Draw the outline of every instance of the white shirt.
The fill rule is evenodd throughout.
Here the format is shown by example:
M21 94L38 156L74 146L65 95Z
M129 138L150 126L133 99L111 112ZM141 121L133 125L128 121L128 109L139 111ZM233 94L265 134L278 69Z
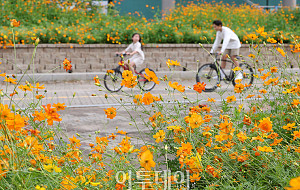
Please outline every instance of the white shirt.
M223 45L222 43L221 53L225 53L223 52L227 49L237 49L241 47L240 41L238 37L230 28L223 26L222 27L222 32L218 31L217 30L216 38L211 50L211 53L214 53L218 47L222 40L223 38Z
M139 42L135 42L137 43L131 43L125 50L126 52L130 51L131 52L137 51L138 53L135 54L131 57L134 58L142 58L142 60L146 59L144 57L144 53L141 49L141 43Z

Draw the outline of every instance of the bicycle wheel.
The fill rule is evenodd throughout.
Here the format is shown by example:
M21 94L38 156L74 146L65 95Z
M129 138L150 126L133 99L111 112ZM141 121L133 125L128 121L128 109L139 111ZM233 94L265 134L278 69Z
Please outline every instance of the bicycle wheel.
M250 87L252 85L254 78L254 73L252 67L246 63L240 63L239 66L242 70L241 70L238 72L242 72L243 77L241 81L241 85L242 84L244 85L246 89ZM232 80L232 83L234 87L236 84L236 80Z
M196 75L196 82L204 82L205 85L206 83L205 92L210 92L214 91L217 87L217 86L220 82L220 75L218 75L217 69L215 65L213 64L204 64L198 69L198 73Z
M143 69L139 72L140 74L138 76L138 84L140 88L144 91L149 91L153 89L155 87L156 83L152 81L148 81L144 76L146 74L145 69L147 68L145 68ZM149 68L148 69L151 71L155 73L154 70L153 70Z
M106 73L104 77L104 84L107 90L111 91L112 92L118 92L122 88L121 84L122 80L122 74L119 70L115 69L113 71L115 72L111 73Z

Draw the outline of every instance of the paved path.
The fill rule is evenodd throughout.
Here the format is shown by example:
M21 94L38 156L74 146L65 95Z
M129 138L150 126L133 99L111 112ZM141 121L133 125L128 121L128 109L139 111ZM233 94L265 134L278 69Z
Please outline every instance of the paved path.
M141 92L139 88L129 89L124 87L122 92L114 93L107 92L104 87L97 87L92 80L88 81L66 82L54 82L52 81L44 83L45 89L39 90L39 94L45 94L45 98L42 100L41 105L60 103L65 103L67 109L60 112L62 119L60 126L65 132L64 140L74 135L79 134L82 142L83 151L89 149L88 144L94 141L95 136L105 136L116 132L116 126L119 130L128 131L128 136L132 137L133 144L144 144L144 140L147 141L145 133L149 131L147 127L143 124L149 120L149 116L142 113L142 111L151 111L152 107L148 106L136 110L136 112L130 111L134 104L132 96ZM170 106L177 101L187 103L189 101L194 102L194 105L201 104L208 104L207 98L216 98L216 104L212 104L212 110L230 95L235 94L237 99L236 105L242 103L240 95L234 93L232 84L221 83L222 86L214 92L208 93L204 92L200 94L193 90L194 80L183 80L177 79L177 81L185 87L186 91L182 93L176 90L169 91L170 88L165 81L156 86L151 92L155 96L161 96L163 99L163 106ZM24 98L25 94L18 88L19 94L15 95L13 104L18 108L25 108L29 107L28 103L32 102L32 100L37 101L30 91ZM109 107L113 107L117 108L117 115L113 120L107 119L104 110ZM8 93L14 92L11 85L6 88ZM5 97L2 101L6 104L10 103L9 98ZM120 135L118 140L112 143L113 146L120 142L122 135ZM246 94L254 94L253 90L249 90ZM260 80L255 80L254 85L262 86L256 82Z
M116 106L120 105L120 98L122 98L122 104L128 105L132 104L132 95L138 94L141 92L139 88L129 89L124 87L120 92L115 93L111 93L107 91L104 87L95 86L93 81L79 81L75 82L49 82L39 84L44 85L45 89L39 90L39 94L45 95L41 103L41 104L45 105L49 103L51 104L60 102L71 108L72 107L100 107L105 108L111 106ZM183 93L176 90L170 93L168 89L170 89L166 82L162 82L154 88L150 93L156 96L161 95L164 99L168 99L171 97L170 101L178 100L181 101L185 101L184 96L193 101L199 100L200 101L206 101L208 97L217 99L219 102L222 98L226 98L228 95L233 94L233 88L232 84L226 84L222 81L222 87L216 90L215 92L199 94L192 89L196 81L190 80L185 80L176 82L183 85L187 90ZM31 92L27 92L27 94L24 98L24 94L20 89L16 89L18 92L18 94L14 96L14 104L19 106L21 108L27 107L27 104L33 101L36 102L38 101L33 96ZM10 98L6 97L3 99L5 104L9 104ZM7 91L9 94L13 92L12 86L8 86ZM107 94L108 98L105 98L105 94ZM223 94L221 98L219 94Z

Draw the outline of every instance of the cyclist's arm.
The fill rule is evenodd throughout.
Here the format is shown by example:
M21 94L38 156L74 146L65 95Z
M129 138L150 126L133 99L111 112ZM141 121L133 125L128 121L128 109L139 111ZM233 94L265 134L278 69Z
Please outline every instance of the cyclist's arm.
M213 45L210 53L214 53L220 44L222 39L220 35L219 36L219 32L217 32L216 37L216 38Z
M141 49L141 44L142 43L138 42L137 43L134 47L133 52L129 55L133 55L138 53L142 54L139 52L143 51Z
M138 51L134 51L130 53L130 55L134 55L134 54L138 53Z
M128 52L128 50L129 52L131 48L132 50L132 44L130 44L125 50L120 53L122 54L126 53L127 55Z

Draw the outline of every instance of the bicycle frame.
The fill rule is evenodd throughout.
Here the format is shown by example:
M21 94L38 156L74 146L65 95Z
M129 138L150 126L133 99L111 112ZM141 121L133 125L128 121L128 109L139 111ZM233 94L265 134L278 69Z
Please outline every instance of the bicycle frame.
M125 70L129 70L129 68L128 64L125 64L124 61L124 57L128 54L116 54L116 56L119 56L121 60L120 61L121 65L120 63L119 66L115 68L115 70L119 70L120 72L120 67L121 67ZM140 75L138 76L142 77L142 79L138 79L139 82L142 82L147 80L141 73L137 72L135 68L134 69L135 74Z
M221 60L221 58L222 57L218 58L218 54L216 52L215 54L214 59L213 63L214 63L217 69L219 76L221 71L224 73L226 81L232 81L234 77L233 68L234 70L234 63L231 61L225 60ZM232 64L231 69L229 75L227 75L221 67L218 61L218 59L220 59L220 61L224 61L229 62Z

